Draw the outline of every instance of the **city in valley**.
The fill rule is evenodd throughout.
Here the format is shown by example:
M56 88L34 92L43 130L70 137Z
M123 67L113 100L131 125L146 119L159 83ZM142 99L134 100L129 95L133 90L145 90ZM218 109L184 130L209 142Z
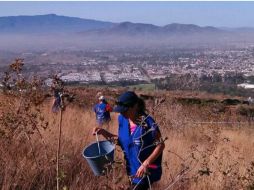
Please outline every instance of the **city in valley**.
M254 46L249 46L242 48L229 48L225 49L219 48L202 49L198 48L194 49L162 49L158 50L154 49L143 50L139 49L125 50L84 50L72 48L65 50L28 52L14 53L5 53L1 58L0 66L2 71L8 71L8 64L12 62L15 57L24 59L25 66L23 72L28 76L39 76L49 82L48 78L52 75L57 74L64 82L72 84L102 84L110 85L119 84L123 85L151 83L173 76L180 76L193 75L199 80L204 80L210 77L212 82L216 82L216 78L220 77L221 82L225 81L224 77L230 77L237 80L238 87L249 88L253 88L252 84L254 76Z

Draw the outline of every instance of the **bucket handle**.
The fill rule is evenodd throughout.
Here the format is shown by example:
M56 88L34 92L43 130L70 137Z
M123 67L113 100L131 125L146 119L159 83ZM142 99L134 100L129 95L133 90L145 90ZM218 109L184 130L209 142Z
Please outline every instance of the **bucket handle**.
M99 155L101 154L100 146L98 138L98 135L96 131L96 139L98 147Z

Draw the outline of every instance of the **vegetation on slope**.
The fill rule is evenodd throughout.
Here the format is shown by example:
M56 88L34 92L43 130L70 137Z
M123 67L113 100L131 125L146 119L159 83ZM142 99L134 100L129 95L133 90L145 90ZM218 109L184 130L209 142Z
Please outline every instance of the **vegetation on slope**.
M197 92L137 91L139 95L145 99L149 113L153 115L160 127L164 138L167 137L166 146L163 157L163 176L160 182L152 187L157 190L177 189L254 189L254 155L253 150L254 141L252 137L254 133L253 114L253 105L229 105L221 103L225 99L237 97L227 97L219 95L211 95ZM32 86L32 82L23 80L26 87L21 91L22 86L0 93L0 189L56 189L57 179L56 171L58 134L60 118L60 113L52 113L51 109L53 98L47 89L41 90L40 85ZM104 176L95 177L82 155L83 148L96 140L91 131L96 124L92 107L97 100L96 96L98 92L103 93L113 106L116 97L126 89L104 88L69 88L65 90L73 97L72 101L65 100L65 107L62 111L62 129L61 148L59 160L59 175L60 189L71 189L94 190L111 189L116 190L123 189L128 183L122 153L118 146L116 150L115 162L112 166L113 170ZM109 130L113 133L117 133L117 114L112 113L112 119Z

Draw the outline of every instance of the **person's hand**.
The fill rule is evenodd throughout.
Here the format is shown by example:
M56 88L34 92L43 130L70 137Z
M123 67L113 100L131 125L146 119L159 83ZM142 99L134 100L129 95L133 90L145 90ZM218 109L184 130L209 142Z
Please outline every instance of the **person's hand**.
M136 175L134 176L140 178L144 176L144 174L146 174L147 173L148 163L147 161L144 161L137 171Z
M102 134L104 129L103 129L99 127L95 127L94 129L93 127L93 133L91 134L96 135L97 132L98 136L100 134Z

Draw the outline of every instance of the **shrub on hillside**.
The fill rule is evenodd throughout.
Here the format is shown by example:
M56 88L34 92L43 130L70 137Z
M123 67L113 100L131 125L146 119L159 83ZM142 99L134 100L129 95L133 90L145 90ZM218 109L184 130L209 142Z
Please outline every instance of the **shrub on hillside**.
M242 115L250 118L254 118L254 106L240 105L242 106L238 106L237 109L237 113L241 114Z

